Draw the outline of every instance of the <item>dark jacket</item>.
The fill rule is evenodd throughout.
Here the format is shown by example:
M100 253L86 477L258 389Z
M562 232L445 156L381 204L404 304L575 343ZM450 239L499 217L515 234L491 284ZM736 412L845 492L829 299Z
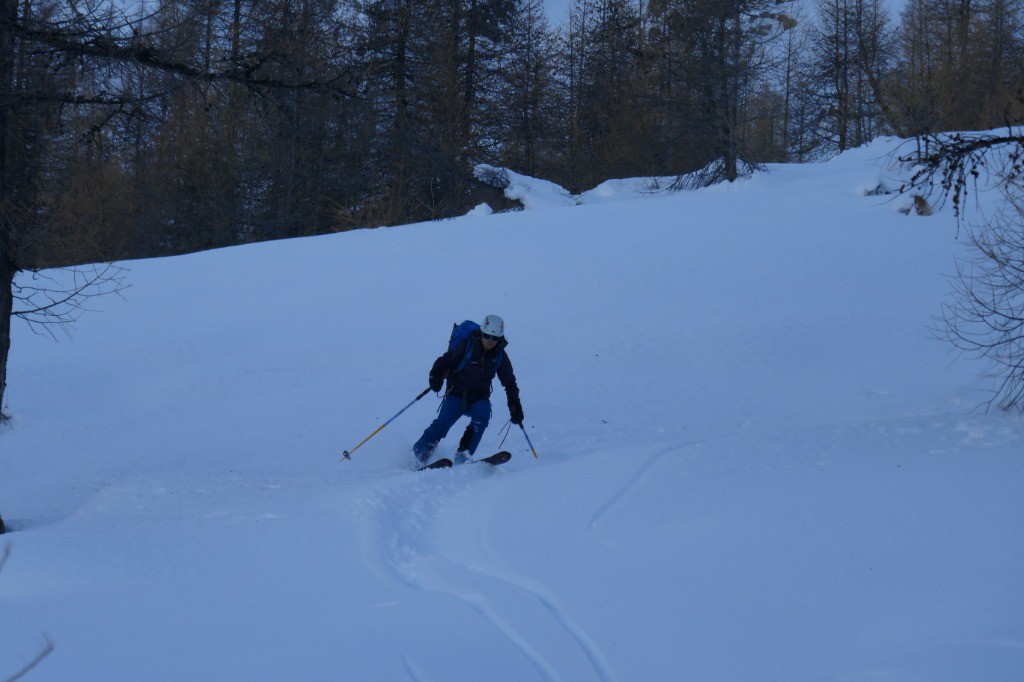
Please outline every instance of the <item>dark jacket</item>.
M493 379L496 375L505 389L509 405L519 401L519 392L511 362L505 349L509 343L503 337L490 352L485 352L482 343L480 331L476 331L467 339L438 358L431 369L431 376L447 376L447 393L463 395L468 404L490 396ZM468 343L471 348L470 359L460 371L455 371L465 355Z

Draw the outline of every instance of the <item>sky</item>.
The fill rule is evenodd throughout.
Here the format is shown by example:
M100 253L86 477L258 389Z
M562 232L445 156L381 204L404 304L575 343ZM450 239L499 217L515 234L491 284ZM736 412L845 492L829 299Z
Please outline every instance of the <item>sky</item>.
M553 27L567 21L571 10L573 0L545 0L544 4L546 14ZM899 15L906 3L906 0L883 0L893 16L894 21L898 21ZM807 13L813 15L816 4L815 0L797 0L797 4Z

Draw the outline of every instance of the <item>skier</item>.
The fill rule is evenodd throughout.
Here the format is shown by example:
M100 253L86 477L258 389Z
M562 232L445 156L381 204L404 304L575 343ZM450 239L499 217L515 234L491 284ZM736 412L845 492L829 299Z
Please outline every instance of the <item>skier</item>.
M434 362L429 375L429 389L439 393L447 378L447 389L436 419L429 425L412 449L419 467L426 464L437 445L461 416L468 415L472 420L462 438L454 460L456 464L465 463L476 451L491 416L490 396L493 379L496 375L506 391L507 402L512 424L522 425L524 416L513 368L506 351L507 341L504 337L504 322L500 316L488 315L479 329L451 348Z

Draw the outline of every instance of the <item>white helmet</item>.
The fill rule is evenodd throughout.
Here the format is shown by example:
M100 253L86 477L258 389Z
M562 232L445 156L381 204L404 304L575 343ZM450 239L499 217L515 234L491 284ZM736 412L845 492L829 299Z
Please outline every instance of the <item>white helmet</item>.
M498 337L504 337L504 322L502 318L496 315L489 315L484 318L484 320L480 330L482 334Z

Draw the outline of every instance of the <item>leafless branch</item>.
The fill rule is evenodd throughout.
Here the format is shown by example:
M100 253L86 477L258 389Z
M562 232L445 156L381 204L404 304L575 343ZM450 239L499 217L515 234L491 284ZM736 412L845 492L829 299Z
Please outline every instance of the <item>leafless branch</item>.
M256 89L268 89L309 90L327 92L347 98L356 96L347 89L347 75L337 75L325 78L321 77L305 80L293 80L263 76L257 73L263 62L229 64L224 70L204 70L182 61L169 58L163 51L135 39L134 34L124 37L119 37L108 32L100 33L69 34L67 28L36 21L32 26L19 23L14 25L15 34L25 39L46 45L58 51L84 57L91 57L121 63L133 63L198 82L211 82L226 81Z
M1012 184L1006 189L1006 201L990 222L972 227L968 235L974 254L972 258L959 262L954 282L953 301L945 306L939 334L965 353L990 360L994 365L990 374L997 382L997 388L986 406L996 404L1002 409L1024 413L1024 194L1020 185Z
M112 293L120 295L129 286L126 281L124 268L112 263L58 269L54 271L32 271L28 282L17 279L13 286L14 298L25 307L14 310L13 314L27 321L35 333L48 335L55 338L57 329L69 335L69 326L89 310L88 304L92 299Z
M900 162L914 165L917 169L909 182L900 189L901 193L913 191L923 192L926 197L930 196L937 185L943 197L951 197L955 216L962 220L964 209L964 201L969 192L978 190L977 182L982 173L991 168L1003 183L1011 183L1024 176L1024 133L1019 129L1010 129L1006 135L980 134L965 134L961 133L923 136L918 142L918 148L924 150L899 157Z

